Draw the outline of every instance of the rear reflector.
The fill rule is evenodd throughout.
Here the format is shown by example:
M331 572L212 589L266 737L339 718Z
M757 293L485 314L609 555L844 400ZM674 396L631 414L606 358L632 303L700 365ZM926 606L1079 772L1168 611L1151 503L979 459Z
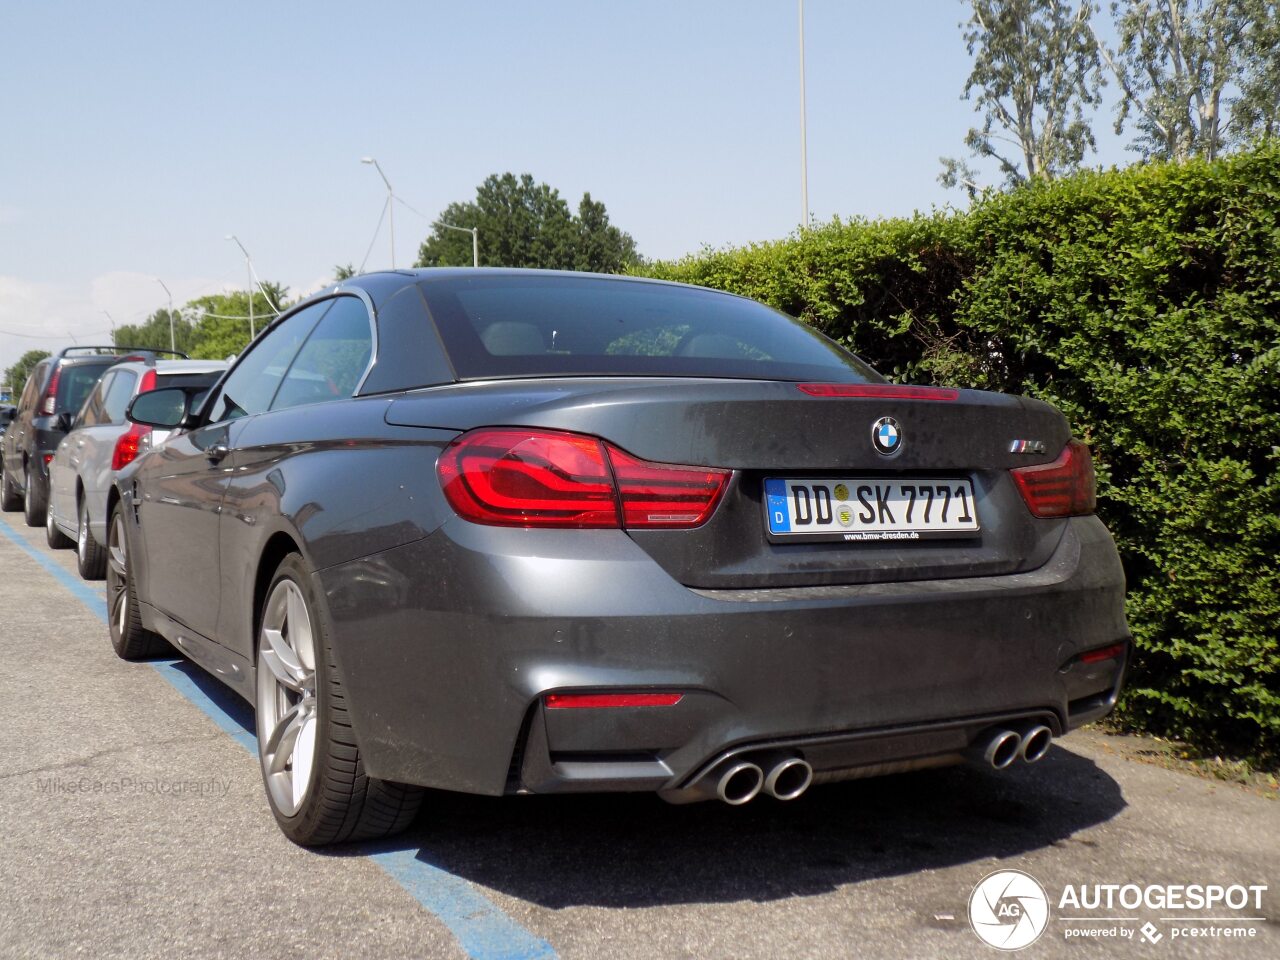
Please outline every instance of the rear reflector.
M1084 664L1093 664L1121 657L1125 650L1125 643L1119 643L1086 652L1079 656L1079 661Z
M958 399L959 393L958 389L920 386L885 384L801 383L797 386L801 391L814 397L892 399L942 401L954 401Z
M547 709L646 707L665 706L674 706L682 700L684 694L674 693L615 693L613 694L549 694L544 698Z
M1012 469L1011 473L1025 502L1033 515L1042 518L1066 517L1092 514L1096 507L1096 479L1091 457L1087 447L1077 440L1070 440L1060 455L1053 463Z
M446 498L459 516L476 523L526 527L597 528L694 527L704 522L717 506L731 472L711 468L652 463L638 459L598 438L567 432L484 427L455 439L439 458L438 471Z

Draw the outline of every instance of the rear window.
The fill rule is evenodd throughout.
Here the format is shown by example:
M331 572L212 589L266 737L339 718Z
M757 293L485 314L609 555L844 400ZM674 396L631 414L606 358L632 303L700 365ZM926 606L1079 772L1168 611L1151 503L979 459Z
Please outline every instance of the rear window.
M101 363L64 364L59 376L56 405L58 411L70 410L79 411L103 374L108 368L118 362L117 358L111 358Z
M585 277L535 276L495 276L428 281L420 285L457 374L461 379L570 375L678 376L792 380L826 379L844 382L879 382L882 378L863 362L802 323L754 301L709 290L652 283Z
M197 373L188 373L158 374L156 388L200 388L200 392L192 394L190 409L197 410L201 408L207 396L208 392L225 372L223 369L209 372Z

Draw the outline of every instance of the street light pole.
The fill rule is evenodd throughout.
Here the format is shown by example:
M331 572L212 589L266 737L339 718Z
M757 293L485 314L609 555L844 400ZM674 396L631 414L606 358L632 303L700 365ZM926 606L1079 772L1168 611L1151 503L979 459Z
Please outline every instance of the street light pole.
M473 268L478 268L479 264L478 249L478 227L466 228L446 223L442 221L433 221L432 225L470 234L472 238L473 260Z
M226 236L226 239L234 241L244 254L248 273L249 319L251 335L250 343L256 338L256 332L254 310L254 283L253 270L250 256L247 250L234 234Z
M802 229L809 224L809 212L807 178L807 133L805 79L804 5L804 0L799 0L799 53L800 99L801 155Z
M395 199L392 187L375 157L362 157L361 162L365 164L372 164L386 185L388 196L389 224L391 260L391 269L395 269L394 213Z
M176 345L173 310L173 302L172 295L168 288L161 279L157 277L157 281L165 291L168 297L169 311L169 322L171 338L171 352L176 352Z

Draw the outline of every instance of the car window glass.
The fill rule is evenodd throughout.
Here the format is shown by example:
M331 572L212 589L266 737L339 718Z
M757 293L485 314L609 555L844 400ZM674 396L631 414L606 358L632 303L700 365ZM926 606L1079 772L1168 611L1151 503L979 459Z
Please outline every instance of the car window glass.
M22 410L30 409L34 405L39 384L42 380L48 364L43 362L37 366L28 377L19 405Z
M333 301L322 301L288 317L263 336L242 356L217 393L207 413L208 422L217 422L260 413L268 409L284 375L305 339L320 318L329 308Z
M758 302L707 289L601 278L553 276L481 276L427 281L419 284L454 369L462 380L507 376L645 375L794 380L837 378L844 383L882 379L869 366L811 327Z
M102 363L65 365L58 382L56 410L79 411L105 371L113 362Z
M125 412L132 396L137 382L137 374L131 371L122 370L116 372L113 382L107 389L104 402L104 409L106 418L104 422L114 424L122 424L125 420Z
M115 372L108 372L98 383L81 409L75 422L75 426L94 426L109 422L106 416L104 403L107 391L115 380L116 376Z
M369 363L373 348L372 333L368 312L361 300L349 296L337 298L298 353L283 382L272 405L272 409L280 409L352 396Z

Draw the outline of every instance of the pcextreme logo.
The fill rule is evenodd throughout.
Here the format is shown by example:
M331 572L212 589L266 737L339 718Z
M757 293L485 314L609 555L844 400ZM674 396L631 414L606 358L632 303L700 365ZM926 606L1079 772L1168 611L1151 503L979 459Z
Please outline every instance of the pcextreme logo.
M1187 883L1183 884L1083 883L1065 885L1056 900L1056 935L1068 940L1110 940L1146 943L1151 946L1185 940L1253 940L1267 920L1262 910L1266 884ZM1050 926L1053 900L1043 885L1031 875L1019 870L1000 870L987 875L974 886L967 905L970 927L983 942L1002 951L1018 951L1036 942Z

